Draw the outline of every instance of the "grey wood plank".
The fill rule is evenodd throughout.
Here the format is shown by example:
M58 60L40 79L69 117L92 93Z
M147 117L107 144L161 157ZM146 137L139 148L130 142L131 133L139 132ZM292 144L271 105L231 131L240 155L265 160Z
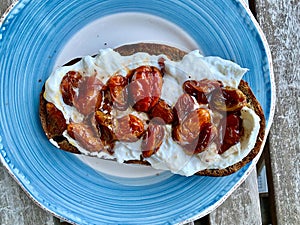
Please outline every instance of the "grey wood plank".
M24 192L6 170L0 163L0 224L3 225L59 225L59 220L55 218L49 213L43 210L32 201Z
M7 9L11 4L15 2L15 0L1 0L0 5L0 16L2 16Z
M258 188L256 170L253 170L245 181L245 182L240 185L224 203L209 215L210 225L226 225L230 224L241 225L261 225L262 223L261 218Z
M300 121L299 117L300 113L300 51L300 1L296 0L256 0L256 10L258 21L262 28L265 34L271 49L276 83L277 97L277 105L273 124L269 135L270 173L271 177L270 188L273 194L273 201L275 210L272 224L285 224L294 225L299 224L300 218L299 190L300 180L300 140Z

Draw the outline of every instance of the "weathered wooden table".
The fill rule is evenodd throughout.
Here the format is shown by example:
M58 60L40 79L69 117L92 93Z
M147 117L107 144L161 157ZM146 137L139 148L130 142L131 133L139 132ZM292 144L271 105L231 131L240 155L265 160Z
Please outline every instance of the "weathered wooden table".
M265 34L271 49L276 84L277 98L277 106L274 121L261 159L257 166L257 170L261 169L262 162L266 164L268 183L268 193L258 193L257 171L253 171L243 184L218 208L207 216L194 222L197 225L214 225L243 224L247 225L254 224L272 224L293 225L300 224L300 207L299 198L300 172L299 168L300 162L300 116L300 65L300 0L249 0L249 6ZM0 225L7 225L58 225L64 223L38 207L23 191L0 164ZM14 0L0 0L0 14L1 16Z

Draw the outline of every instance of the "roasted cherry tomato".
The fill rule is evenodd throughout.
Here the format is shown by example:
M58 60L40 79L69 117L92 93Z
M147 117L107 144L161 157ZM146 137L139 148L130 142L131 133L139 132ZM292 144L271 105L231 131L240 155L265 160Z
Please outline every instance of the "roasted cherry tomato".
M144 125L142 121L137 117L131 114L124 116L115 120L113 126L113 130L117 140L121 141L130 142L134 142L138 140L142 135L144 131Z
M178 99L173 109L175 118L174 123L176 124L181 123L187 114L188 114L195 109L195 103L192 97L188 94L182 94Z
M141 112L147 112L159 101L161 93L163 81L162 74L158 68L149 66L141 66L134 70L129 87L129 91L132 104L134 109Z
M216 137L217 133L217 128L211 123L206 123L204 124L203 124L202 128L199 134L198 139L197 138L191 143L187 145L183 146L183 147L187 153L188 154L192 155L194 154L198 154L202 152L207 149L208 146L213 142Z
M218 152L220 154L224 153L227 150L232 146L238 143L243 133L242 122L241 117L240 119L239 113L230 113L230 114L222 119L220 123L219 130L219 144L220 146Z
M81 114L87 115L95 111L95 110L100 93L101 94L100 90L102 89L103 83L95 76L91 76L89 77L84 77L80 83L78 87L78 95L75 95L74 101L74 105L78 110Z
M143 137L141 148L142 150L142 156L145 158L149 157L157 152L162 144L165 133L164 127L162 125L150 123Z
M204 79L199 81L193 80L188 80L184 82L183 87L184 91L189 94L195 97L197 100L199 104L207 104L209 101L210 94L216 89L220 88L223 86L221 82L216 80L212 80Z
M186 145L191 143L198 139L200 133L203 129L203 125L209 123L210 123L211 117L210 119L210 114L208 110L203 108L198 108L187 115L183 121L173 128L173 139L179 143L181 145Z
M154 107L150 110L149 115L153 122L161 123L162 122L165 124L171 124L174 120L174 113L172 107L165 102L164 100L160 99Z
M243 92L238 89L226 87L218 90L215 90L212 95L210 103L210 106L215 109L221 111L225 111L229 112L238 111L243 107L247 105L247 98L244 94Z
M70 71L66 73L66 74L63 78L60 85L60 89L62 94L63 101L68 105L73 106L74 103L75 91L74 89L78 88L80 82L82 78L82 75L78 72L74 71Z
M109 88L109 89L113 104L113 106L120 110L126 110L128 106L128 89L127 85L128 85L128 79L120 75L114 75L108 80L107 84Z
M89 126L83 123L69 123L67 127L67 131L70 136L78 142L80 146L91 152L98 152L104 150L104 147L102 142L100 138L94 133L92 128Z

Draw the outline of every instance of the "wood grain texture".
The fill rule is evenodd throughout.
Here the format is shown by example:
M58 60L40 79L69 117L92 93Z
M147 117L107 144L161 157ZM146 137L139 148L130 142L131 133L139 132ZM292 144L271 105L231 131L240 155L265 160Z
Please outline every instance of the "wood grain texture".
M256 0L256 9L258 21L262 28L265 34L271 49L272 54L277 94L277 107L275 113L274 122L271 129L269 137L269 142L270 164L272 180L270 189L274 191L273 201L275 206L275 213L273 219L273 224L285 224L294 225L299 224L300 218L300 207L299 200L300 192L299 188L300 182L300 172L299 168L300 162L300 105L300 12L300 1L296 0Z
M43 210L36 205L24 192L8 173L4 167L0 163L0 224L3 225L59 225L59 220L55 218L49 213Z
M226 225L230 224L239 225L261 225L262 223L261 218L259 198L256 169L248 177L242 185L236 190L230 196L224 203L209 215L210 225Z
M11 4L15 2L15 0L1 0L0 5L0 16L2 16L7 9Z

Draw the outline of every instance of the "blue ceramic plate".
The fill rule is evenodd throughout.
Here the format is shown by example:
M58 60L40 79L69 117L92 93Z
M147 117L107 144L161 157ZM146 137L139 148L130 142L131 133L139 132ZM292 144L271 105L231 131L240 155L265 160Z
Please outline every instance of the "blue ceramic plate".
M121 167L114 164L104 164L100 161L88 159L57 150L49 143L42 130L38 114L39 94L45 81L53 69L75 57L97 53L99 48L114 47L128 43L145 41L170 44L187 50L200 49L204 55L214 55L235 61L242 66L250 69L244 78L250 85L263 107L266 116L268 132L274 114L274 84L269 50L260 29L247 9L241 2L236 0L220 1L180 0L145 1L127 0L34 0L21 0L1 19L0 36L0 157L4 165L24 189L41 207L70 222L81 224L175 224L201 217L210 212L223 202L246 177L254 166L257 159L233 175L218 178L195 176L189 178L144 168Z

